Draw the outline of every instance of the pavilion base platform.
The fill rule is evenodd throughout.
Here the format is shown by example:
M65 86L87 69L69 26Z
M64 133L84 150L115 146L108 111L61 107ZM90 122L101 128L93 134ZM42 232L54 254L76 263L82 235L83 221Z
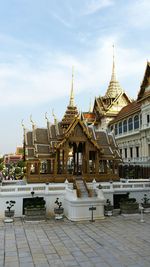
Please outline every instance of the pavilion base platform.
M69 200L65 199L65 208L66 206L65 214L68 219L72 221L77 221L90 220L92 221L98 219L104 219L104 205L102 201L96 198L81 198L83 199ZM93 208L91 207L95 208L93 211L90 209ZM93 212L93 217L92 215L92 211Z

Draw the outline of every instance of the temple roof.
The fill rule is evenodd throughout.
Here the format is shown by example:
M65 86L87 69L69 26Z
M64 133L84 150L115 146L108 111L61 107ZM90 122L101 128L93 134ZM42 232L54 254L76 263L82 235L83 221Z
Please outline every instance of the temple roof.
M27 152L26 157L31 159L46 158L50 158L52 154L56 152L57 149L59 149L64 146L68 139L69 140L76 128L76 127L80 127L81 129L81 136L79 136L79 141L81 137L82 139L82 134L86 136L87 140L101 153L103 159L104 158L109 158L111 159L116 158L117 148L114 142L111 141L109 136L108 135L107 131L102 130L100 131L96 129L93 125L88 126L82 121L81 121L79 117L75 117L73 121L62 135L58 135L58 133L54 124L50 124L48 128L38 128L34 129L35 133L31 132L32 131L26 132L26 144L25 144ZM51 134L50 136L49 131L53 132L52 136ZM118 159L120 159L119 153L118 155ZM33 136L36 136L36 139L33 138ZM74 138L77 138L76 134Z
M137 99L139 102L142 98L146 97L150 95L150 62L147 62L146 69L144 75L143 80L141 84Z
M113 124L119 121L129 117L130 116L134 115L135 113L139 113L141 109L141 103L140 103L136 101L133 102L122 108L120 112L118 114L115 119L114 119L109 123L110 124L108 125Z
M94 123L96 119L96 114L95 116L94 112L82 112L81 115L81 119L83 120L88 124L93 124Z

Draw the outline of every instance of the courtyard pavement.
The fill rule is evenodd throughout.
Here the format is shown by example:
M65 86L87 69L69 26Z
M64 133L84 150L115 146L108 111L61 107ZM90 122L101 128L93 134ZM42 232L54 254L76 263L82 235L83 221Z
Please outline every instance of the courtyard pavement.
M98 220L94 222L71 222L66 219L57 221L50 219L44 222L24 222L24 220L16 217L14 223L4 223L1 219L0 224L0 267L34 267L49 267L47 266L56 267L78 267L126 267L150 267L150 214L145 214L144 217L145 222L140 222L140 215L132 215L124 217L122 215L109 217L103 220Z

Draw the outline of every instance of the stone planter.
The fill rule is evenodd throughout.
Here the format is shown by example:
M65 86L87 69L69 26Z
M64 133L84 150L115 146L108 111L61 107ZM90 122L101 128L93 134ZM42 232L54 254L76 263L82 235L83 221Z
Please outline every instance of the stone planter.
M14 210L10 210L9 212L9 210L5 210L5 217L9 217L10 218L14 217L15 210L14 212Z
M45 220L46 216L46 209L45 207L43 208L38 207L34 208L29 207L31 208L26 207L25 210L25 220L31 221L34 220Z
M132 214L139 213L139 204L135 202L136 203L128 203L124 202L126 203L120 203L120 209L122 214Z
M55 218L55 219L59 220L57 219L62 219L63 217L64 208L60 207L61 208L54 208Z
M112 216L113 214L113 206L112 205L106 206L108 205L104 206L104 215L107 216Z
M144 209L144 213L150 213L150 203L145 203L147 204L142 204L142 206Z

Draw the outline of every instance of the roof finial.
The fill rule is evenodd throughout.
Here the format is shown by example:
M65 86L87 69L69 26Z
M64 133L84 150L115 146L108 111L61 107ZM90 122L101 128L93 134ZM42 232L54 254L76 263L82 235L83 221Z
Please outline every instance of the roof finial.
M23 119L22 119L21 124L24 131L25 129L25 127Z
M54 118L54 123L56 126L58 122L55 114L54 113L54 109L52 109L52 115Z
M31 122L33 127L35 127L35 124L32 118L32 115L30 115L30 122Z
M72 77L71 90L70 99L69 106L74 107L74 89L73 91L74 87L73 89L74 83L74 67L72 67Z
M47 116L47 111L45 114L45 118L47 121L48 123L49 121L49 120Z
M89 112L92 112L93 110L91 98L90 99Z
M114 47L114 43L113 45L113 63L112 72L111 81L116 81L116 77L115 68L115 58Z

